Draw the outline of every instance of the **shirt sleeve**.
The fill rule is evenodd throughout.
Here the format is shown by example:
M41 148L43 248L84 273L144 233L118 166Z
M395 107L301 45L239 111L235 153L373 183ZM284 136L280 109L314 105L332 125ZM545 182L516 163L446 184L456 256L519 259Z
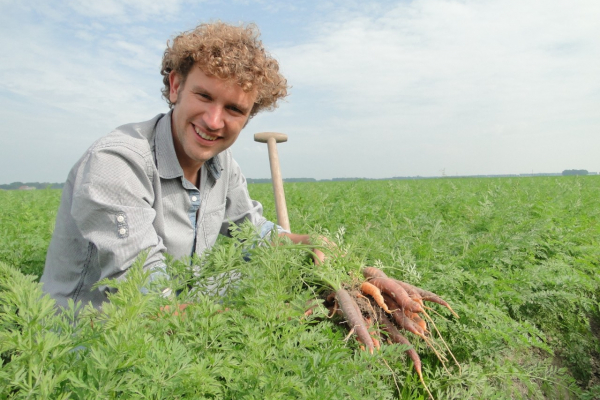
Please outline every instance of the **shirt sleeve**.
M276 227L278 233L282 233L283 232L288 233L292 233L291 232L278 225L273 222L267 220L262 226L260 232L260 237L263 238L270 234L274 227Z
M99 269L99 279L124 277L128 269L142 251L147 251L147 258L143 267L163 273L165 247L153 225L157 213L152 207L154 200L153 169L151 152L145 153L126 143L119 143L118 145L96 146L87 156L80 165L74 191L71 214L82 236L95 246Z

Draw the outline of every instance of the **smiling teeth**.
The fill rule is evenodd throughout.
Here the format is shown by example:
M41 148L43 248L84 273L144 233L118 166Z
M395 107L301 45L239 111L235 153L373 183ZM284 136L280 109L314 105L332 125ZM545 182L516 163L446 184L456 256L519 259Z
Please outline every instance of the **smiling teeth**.
M202 138L206 140L213 141L217 139L217 138L210 136L209 136L205 134L201 131L198 128L194 127L196 133Z

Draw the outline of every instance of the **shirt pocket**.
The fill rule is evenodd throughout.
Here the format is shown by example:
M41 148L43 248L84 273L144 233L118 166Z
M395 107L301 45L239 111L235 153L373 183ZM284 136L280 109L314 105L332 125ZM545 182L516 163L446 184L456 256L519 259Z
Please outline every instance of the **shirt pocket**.
M203 230L206 243L206 248L209 248L213 246L217 239L222 226L225 221L224 220L226 206L225 202L216 207L206 211L204 217L202 221L202 225L201 229Z

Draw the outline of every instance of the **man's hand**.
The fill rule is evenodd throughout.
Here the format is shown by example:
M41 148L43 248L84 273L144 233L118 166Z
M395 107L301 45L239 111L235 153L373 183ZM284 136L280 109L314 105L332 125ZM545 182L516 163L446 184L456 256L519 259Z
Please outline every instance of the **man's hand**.
M312 243L310 235L305 235L290 233L281 233L278 235L288 237L292 242L297 244L316 245L324 246L329 248L333 248L337 247L337 245L324 236L320 235L317 239L317 243ZM325 261L326 257L322 250L319 248L313 248L313 260L316 265L321 265Z
M314 248L313 251L315 254L313 258L315 265L320 265L324 262L326 257L322 250L319 248ZM328 238L324 236L320 236L319 235L318 240L320 240L322 244L323 245L329 249L333 249L337 247L336 243L328 239Z

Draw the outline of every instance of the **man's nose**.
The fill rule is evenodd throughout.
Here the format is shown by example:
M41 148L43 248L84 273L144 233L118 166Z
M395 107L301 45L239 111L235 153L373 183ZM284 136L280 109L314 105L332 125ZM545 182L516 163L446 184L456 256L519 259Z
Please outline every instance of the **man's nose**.
M221 107L217 105L213 105L207 109L204 115L204 120L208 129L212 130L216 130L220 129L224 127L224 121L223 117L224 117L223 113L224 111Z

